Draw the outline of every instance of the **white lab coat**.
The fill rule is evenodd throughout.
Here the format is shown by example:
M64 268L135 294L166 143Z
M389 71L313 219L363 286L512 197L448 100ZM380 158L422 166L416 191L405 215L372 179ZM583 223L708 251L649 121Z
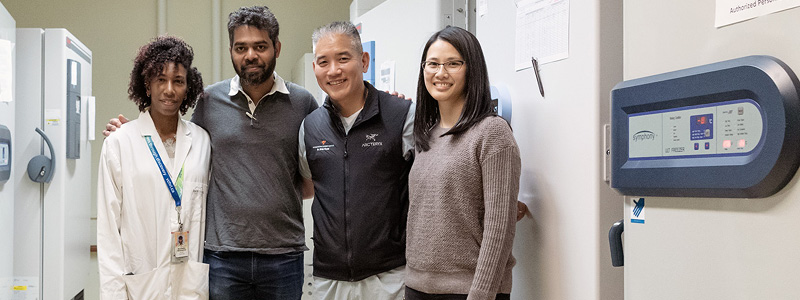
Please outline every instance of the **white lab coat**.
M202 263L205 222L206 199L210 169L210 138L206 131L191 122L180 120L177 128L174 160L170 159L156 130L148 110L140 114L138 119L125 124L104 141L99 164L98 185L97 241L101 299L208 299L208 265ZM175 203L168 190L145 140L144 135L150 135L173 181L184 165L184 173L181 218L184 224L184 231L188 231L189 253L188 262L176 264L171 262L172 250L172 232L179 231Z

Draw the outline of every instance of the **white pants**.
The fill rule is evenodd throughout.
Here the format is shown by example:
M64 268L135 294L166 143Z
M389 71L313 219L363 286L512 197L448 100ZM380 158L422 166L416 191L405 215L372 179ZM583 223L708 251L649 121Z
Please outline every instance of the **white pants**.
M406 271L405 266L401 266L392 270L371 276L359 281L353 282L332 280L318 277L314 277L314 299L319 300L365 299L366 300L402 300L404 297L404 279Z

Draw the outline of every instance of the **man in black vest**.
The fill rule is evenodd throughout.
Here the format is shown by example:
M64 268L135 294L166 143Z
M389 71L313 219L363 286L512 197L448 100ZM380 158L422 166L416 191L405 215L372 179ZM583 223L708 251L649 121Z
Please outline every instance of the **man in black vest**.
M315 200L312 206L314 222L314 253L315 299L403 299L405 268L405 233L408 204L407 176L413 159L413 129L414 107L413 103L377 90L362 77L369 64L369 54L362 51L360 35L350 22L334 22L316 30L312 37L315 56L313 67L319 85L328 95L324 105L307 116L300 130L301 175L314 181Z

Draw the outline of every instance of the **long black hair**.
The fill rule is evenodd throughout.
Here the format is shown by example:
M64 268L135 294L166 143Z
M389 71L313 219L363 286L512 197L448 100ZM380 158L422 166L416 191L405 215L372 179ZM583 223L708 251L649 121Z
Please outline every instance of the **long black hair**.
M464 88L465 102L460 116L457 122L452 128L442 135L458 134L463 132L486 117L494 114L491 104L491 98L488 75L485 59L479 42L475 36L462 28L449 26L432 35L426 44L419 65L420 69L418 82L416 112L414 124L414 136L417 151L426 151L430 149L429 142L431 129L440 121L438 102L431 95L425 86L425 76L422 64L426 59L428 50L433 43L440 40L450 43L459 53L465 61L466 72L465 76L466 80Z

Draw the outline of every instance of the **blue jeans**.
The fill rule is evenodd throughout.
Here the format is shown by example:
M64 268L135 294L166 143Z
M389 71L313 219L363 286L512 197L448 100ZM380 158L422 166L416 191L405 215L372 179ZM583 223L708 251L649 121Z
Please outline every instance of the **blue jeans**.
M249 252L222 252L205 250L204 257L204 262L209 264L209 286L210 300L222 300L235 299L239 300L260 299L274 299L278 300L291 299L300 299L302 294L303 274L303 252L298 252L274 255L268 255Z

